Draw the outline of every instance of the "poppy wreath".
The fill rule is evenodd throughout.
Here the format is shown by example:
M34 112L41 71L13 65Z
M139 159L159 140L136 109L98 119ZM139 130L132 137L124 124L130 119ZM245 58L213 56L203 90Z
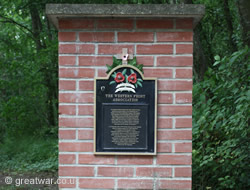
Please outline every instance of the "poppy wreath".
M127 73L127 69L125 69L121 72L116 72L118 73L114 72L111 76L115 79L113 80L109 83L110 85L113 84L117 83L117 84L125 82L125 83L129 83L135 86L136 89L139 85L140 87L144 86L142 84L143 80L139 78L137 78L137 76L133 69L130 69L130 75L125 74Z

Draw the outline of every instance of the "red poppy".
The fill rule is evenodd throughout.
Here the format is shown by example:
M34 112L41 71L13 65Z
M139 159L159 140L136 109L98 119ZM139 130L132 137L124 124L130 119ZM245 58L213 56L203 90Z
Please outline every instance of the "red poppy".
M115 81L118 83L123 82L125 78L121 72L119 72L116 74Z
M135 73L133 73L128 77L128 81L134 84L137 82L137 77Z

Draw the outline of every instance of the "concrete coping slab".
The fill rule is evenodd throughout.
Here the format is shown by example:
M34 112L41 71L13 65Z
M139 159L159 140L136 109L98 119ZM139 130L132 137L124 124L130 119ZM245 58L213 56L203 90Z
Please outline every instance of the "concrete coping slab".
M194 21L194 27L198 23L205 13L205 6L198 4L138 4L46 4L46 14L52 23L58 28L58 19L67 18L87 18L91 17L108 18L192 18Z

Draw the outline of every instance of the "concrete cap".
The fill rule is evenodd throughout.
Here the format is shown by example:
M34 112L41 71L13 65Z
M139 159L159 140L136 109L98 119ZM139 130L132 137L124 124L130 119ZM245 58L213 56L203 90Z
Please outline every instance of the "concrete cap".
M58 28L58 19L65 18L84 18L88 17L111 18L133 18L131 17L138 18L194 18L194 27L198 23L205 13L205 6L196 4L136 4L46 4L46 14L53 24Z

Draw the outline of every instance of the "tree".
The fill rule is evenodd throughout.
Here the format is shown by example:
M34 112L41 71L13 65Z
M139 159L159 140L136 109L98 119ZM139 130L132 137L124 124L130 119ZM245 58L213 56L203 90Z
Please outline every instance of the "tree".
M45 131L48 126L52 126L56 127L57 123L57 58L56 54L57 50L57 40L53 41L50 26L46 20L43 9L39 7L35 1L21 1L11 2L2 0L0 6L5 8L0 13L0 19L1 29L0 33L2 52L5 52L0 56L2 72L0 76L1 82L1 90L5 96L0 96L1 106L2 129L5 128L12 132L20 135L24 133L37 132L43 128ZM10 82L12 82L12 86L10 87ZM53 35L56 36L56 31ZM22 102L21 107L19 104Z
M250 38L249 34L250 28L250 11L249 13L250 7L250 1L246 0L238 0L238 5L240 17L241 25L243 29L243 38L244 44L250 46Z
M222 0L215 1L199 0L194 3L204 3L206 6L206 14L195 31L195 35L199 35L200 45L201 50L197 50L197 36L194 37L195 43L195 58L194 67L196 79L193 90L193 104L194 108L193 115L193 189L250 189L249 172L249 149L250 139L248 126L250 121L249 116L249 79L248 75L249 71L249 58L250 50L248 46L244 47L246 37L242 23L242 17L239 13L236 0L230 0L226 1ZM247 7L247 4L241 6Z

